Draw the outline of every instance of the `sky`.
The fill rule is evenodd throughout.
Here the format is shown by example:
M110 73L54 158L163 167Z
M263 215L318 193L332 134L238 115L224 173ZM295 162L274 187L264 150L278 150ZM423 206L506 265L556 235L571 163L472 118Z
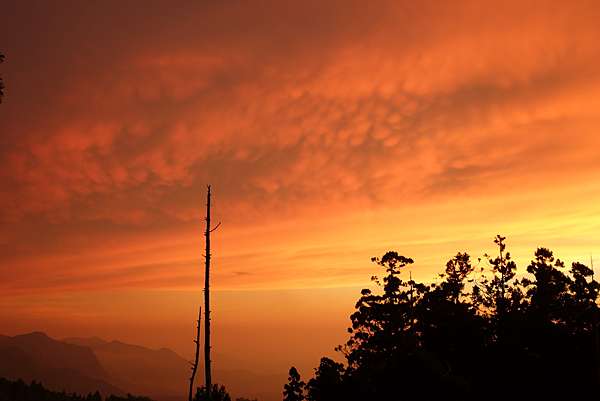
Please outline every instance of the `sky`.
M213 220L222 224L213 234L214 344L218 364L284 374L293 363L305 374L346 338L345 328L360 290L378 270L369 259L392 249L416 260L411 272L414 278L430 282L457 251L468 251L475 259L494 250L492 238L501 233L522 271L538 246L549 247L568 264L600 256L600 45L600 7L596 1L419 1L153 1L8 1L1 6L0 50L7 57L0 70L7 91L0 110L0 333L13 334L40 329L57 338L92 335L170 349L191 356L195 311L201 299L203 238L206 184L213 187Z

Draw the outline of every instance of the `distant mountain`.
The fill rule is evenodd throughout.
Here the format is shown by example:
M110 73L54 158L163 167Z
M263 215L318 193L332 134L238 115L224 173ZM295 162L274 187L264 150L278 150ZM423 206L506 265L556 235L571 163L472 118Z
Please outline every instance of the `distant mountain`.
M190 374L190 365L188 361L173 351L166 348L156 350L115 341L108 342L96 337L90 338L65 338L64 342L90 347L94 352L102 365L114 379L116 385L136 394L144 394L161 401L170 401L187 397L188 382ZM232 396L257 398L262 401L274 401L280 399L279 383L283 383L287 376L257 374L241 369L215 369L213 373L213 381L224 384ZM203 366L201 362L197 374L197 383L202 384L204 376Z
M85 338L68 338L61 341L55 340L40 332L12 337L0 336L0 377L11 379L22 379L27 382L35 380L52 390L75 392L82 394L99 391L104 395L131 393L145 395L160 401L170 401L185 399L187 395L190 366L187 360L167 348L153 349L116 341L106 341L97 337ZM257 398L261 401L275 401L281 398L279 387L285 380L285 376L256 374L246 370L234 369L215 369L213 375L214 381L225 385L232 397L244 397ZM203 371L201 363L197 375L197 386L203 382Z
M115 384L133 393L148 395L158 399L171 396L183 397L187 395L187 383L190 373L189 365L187 361L171 350L164 348L155 350L136 345L127 344L117 341L107 342L94 336L93 338L67 338L62 341L71 344L88 347L93 350L101 365L105 368Z
M90 348L66 343L52 339L40 331L11 337L0 335L0 377L11 379L22 379L26 381L36 380L44 383L46 387L56 390L83 393L95 392L97 390L106 395L113 394L119 395L125 393L120 388L110 384L110 377Z

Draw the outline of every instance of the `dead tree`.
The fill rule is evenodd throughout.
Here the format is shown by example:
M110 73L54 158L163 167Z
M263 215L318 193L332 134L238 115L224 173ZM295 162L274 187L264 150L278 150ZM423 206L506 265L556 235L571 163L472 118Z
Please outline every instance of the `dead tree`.
M205 242L206 246L205 253L205 284L204 293L205 333L204 354L205 360L205 385L207 397L210 401L212 386L211 367L210 350L211 352L210 337L210 262L211 258L210 247L210 233L216 230L220 226L220 222L213 228L211 230L211 217L210 213L211 203L211 187L209 184L207 188L206 221Z
M210 340L210 261L211 257L210 248L210 233L216 230L220 225L220 223L211 229L211 217L210 213L211 203L211 186L208 184L207 191L206 216L205 243L205 275L204 298L205 327L204 350L205 374L205 386L207 398L210 400L212 387L210 349L211 351ZM195 346L195 358L194 363L191 363L192 367L192 372L189 385L189 401L193 400L193 387L199 361L201 316L202 310L200 306L197 324L197 328L196 339L194 340Z
M199 311L197 323L197 330L196 337L194 341L195 345L195 357L194 362L192 365L192 371L190 379L189 388L189 401L193 401L193 391L195 376L197 371L199 360L200 341L201 313L202 309L203 308L199 307Z
M593 316L594 318L593 324L594 342L595 347L594 348L596 366L596 370L597 380L600 380L600 325L598 319L597 296L594 300L595 312ZM592 254L590 257L590 265L592 272L592 282L595 283L595 273Z
M2 103L2 98L4 94L4 86L1 76L0 79L0 103ZM3 54L1 52L0 54L0 64L3 62L5 58Z

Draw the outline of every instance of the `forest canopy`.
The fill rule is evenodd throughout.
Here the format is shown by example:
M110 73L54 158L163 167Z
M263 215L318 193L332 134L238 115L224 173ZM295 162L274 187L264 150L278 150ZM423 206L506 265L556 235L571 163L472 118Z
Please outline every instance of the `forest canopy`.
M471 399L534 399L563 397L570 398L598 392L600 373L599 359L598 302L599 287L591 267L577 262L568 267L547 248L537 248L524 274L517 274L517 266L507 249L506 238L498 235L494 240L498 250L495 256L486 255L475 264L468 253L458 253L447 262L438 283L423 283L407 278L407 270L415 261L392 251L371 260L383 269L382 277L371 277L378 291L363 289L350 318L349 340L337 348L346 360L345 365L326 358L322 359L312 378L304 384L295 368L290 369L290 376L284 390L284 401L393 400L417 397L424 399L435 397Z

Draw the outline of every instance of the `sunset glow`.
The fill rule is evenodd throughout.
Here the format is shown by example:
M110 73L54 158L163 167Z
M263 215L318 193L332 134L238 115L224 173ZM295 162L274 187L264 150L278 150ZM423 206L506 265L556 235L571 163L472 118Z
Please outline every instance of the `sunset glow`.
M335 355L333 348L343 341L355 298L377 270L369 259L392 249L415 259L412 276L430 282L456 251L468 251L475 259L494 250L493 236L503 234L521 270L537 246L546 246L568 263L600 256L600 100L600 6L595 1L551 2L506 1L496 4L473 1L184 2L175 7L162 2L12 2L1 7L0 50L7 56L0 69L7 90L0 108L0 335L41 329L56 337L96 335L158 347L169 346L185 356L191 355L195 312L201 297L205 184L213 185L214 221L222 223L214 235L215 344L217 365L235 359L242 366L257 365L258 355L271 355L264 370L284 375L291 361L308 373L322 354ZM265 325L272 328L269 339L260 334ZM314 342L300 341L320 330Z

